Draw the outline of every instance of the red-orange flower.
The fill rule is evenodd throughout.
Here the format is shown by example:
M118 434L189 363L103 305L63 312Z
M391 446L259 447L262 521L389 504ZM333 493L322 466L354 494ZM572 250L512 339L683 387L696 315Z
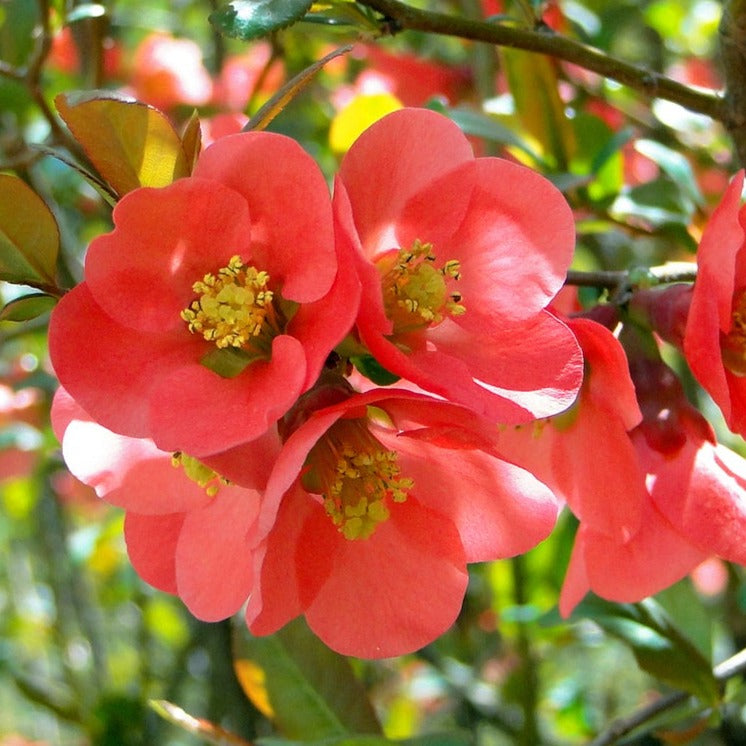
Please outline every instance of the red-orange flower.
M528 168L498 158L475 158L468 140L453 122L435 112L405 108L380 119L360 136L342 160L334 195L339 238L356 248L351 258L357 266L363 294L357 325L360 340L383 367L421 388L470 407L498 422L523 422L562 411L574 401L582 378L582 355L569 328L545 309L562 285L574 247L574 224L570 207L551 183Z
M721 409L730 428L741 435L746 435L746 209L740 205L744 174L740 172L734 178L704 231L697 253L697 278L692 292L683 343L686 358L694 374Z
M467 582L466 564L515 555L531 548L552 530L558 508L551 492L530 473L497 457L491 446L491 426L463 408L401 390L376 390L353 396L340 387L339 402L314 412L288 436L269 479L259 519L259 532L267 536L257 555L262 559L258 585L246 612L252 632L267 635L301 613L320 638L340 653L375 658L404 654L431 642L451 625L460 609Z
M221 460L201 462L183 453L174 454L161 451L148 439L130 438L113 433L95 422L63 389L58 389L53 405L52 420L67 466L74 475L95 489L97 494L108 502L126 509L124 530L128 554L135 569L144 580L158 589L178 595L196 617L206 621L216 621L233 615L245 602L254 587L254 571L251 556L261 495L257 489L236 485L214 470L222 465ZM243 482L261 487L274 454L275 440L266 438L252 444L255 460L242 473Z
M50 352L58 378L80 405L106 428L134 437L152 437L164 451L183 450L195 456L218 452L261 435L314 383L330 351L349 330L357 309L359 291L354 272L337 263L331 205L325 180L314 161L291 139L271 133L248 133L222 138L202 154L192 177L181 179L162 189L141 188L126 195L114 209L114 231L93 240L86 258L85 281L68 293L55 308L50 325ZM82 339L91 345L89 355L81 356Z
M637 470L629 475L630 482L642 475L646 488L639 530L623 541L587 522L580 525L560 600L560 610L567 615L589 589L612 601L627 602L638 601L667 587L685 576L706 558L713 555L746 565L746 460L716 442L711 428L701 415L686 401L680 384L671 370L658 360L633 359L631 368L644 420L629 435L637 455Z

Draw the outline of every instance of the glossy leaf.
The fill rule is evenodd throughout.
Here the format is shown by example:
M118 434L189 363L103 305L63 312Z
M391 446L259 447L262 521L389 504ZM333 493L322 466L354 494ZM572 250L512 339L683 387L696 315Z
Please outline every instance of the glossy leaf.
M269 33L286 27L303 17L313 4L312 0L232 0L226 6L211 13L209 18L212 24L223 34L244 40L250 40L262 37Z
M272 718L279 731L289 738L300 738L304 740L340 737L353 733L379 734L380 727L364 689L354 674L347 659L328 649L308 628L302 619L297 619L272 636L252 637L245 629L237 630L236 651L236 668L245 691L259 709ZM245 675L248 669L252 673L249 681ZM247 669L246 662L252 666Z
M13 283L34 285L53 284L59 245L59 231L54 217L44 201L18 177L0 173L0 279Z
M716 704L720 698L718 685L709 662L681 632L659 604L651 599L635 604L614 604L595 597L587 597L575 610L572 617L587 617L592 619L609 634L623 641L629 646L641 668L661 681L699 697L705 703Z
M98 171L119 196L141 186L161 187L189 174L189 166L181 140L166 116L155 108L134 100L121 98L105 91L93 91L58 95L55 100L59 113Z
M31 294L13 300L6 304L0 313L0 321L14 321L18 322L25 321L35 318L51 310L57 302L55 297L45 294Z

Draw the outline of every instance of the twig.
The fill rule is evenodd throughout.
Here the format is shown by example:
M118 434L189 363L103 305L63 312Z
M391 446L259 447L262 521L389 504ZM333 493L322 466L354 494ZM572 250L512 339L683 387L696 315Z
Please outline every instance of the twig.
M661 74L614 57L592 47L560 35L547 28L532 30L417 9L395 0L358 0L362 4L382 14L391 32L402 30L414 30L450 36L542 53L577 65L623 84L648 96L674 102L694 112L706 115L718 121L726 121L727 113L722 94L698 89L680 83Z
M684 282L691 282L695 280L697 272L696 264L684 262L669 262L665 264L649 268L633 268L629 270L608 271L604 270L590 271L568 270L566 284L578 286L617 289L627 285L631 290L637 287Z
M610 746L615 743L621 738L658 715L683 703L691 696L684 692L675 692L659 699L625 718L621 718L613 722L606 731L585 745L588 746ZM746 648L714 667L713 672L714 678L721 683L746 671Z

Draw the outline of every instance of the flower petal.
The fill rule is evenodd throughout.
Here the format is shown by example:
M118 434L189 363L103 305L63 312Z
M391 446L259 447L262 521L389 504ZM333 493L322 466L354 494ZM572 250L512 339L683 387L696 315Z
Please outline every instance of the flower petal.
M310 627L328 646L342 654L366 658L382 658L405 654L421 648L445 632L455 620L460 610L468 579L457 529L447 518L421 505L411 496L405 503L397 504L389 517L368 540L349 541L343 538L319 505L305 525L296 557L300 588L321 586L305 612ZM330 569L328 556L336 560Z
M50 322L49 338L50 354L58 379L74 399L98 422L109 429L135 437L147 437L151 435L148 406L148 400L161 375L175 365L182 365L191 358L198 359L201 340L184 339L179 333L170 335L134 331L118 324L96 304L86 283L82 283L65 295L54 309ZM80 359L83 348L88 350L84 360Z
M246 201L236 192L212 181L191 178L179 180L161 189L137 189L124 196L114 209L113 216L116 229L93 240L86 257L85 278L91 293L100 307L115 320L124 326L149 332L183 329L187 333L186 325L179 314L194 300L193 283L227 265L232 256L240 255L244 261L250 260L251 226Z
M324 296L332 285L336 272L336 266L330 196L324 177L315 161L292 139L275 133L252 132L227 136L220 139L202 153L194 170L194 176L213 180L229 187L242 196L248 205L251 218L252 253L256 260L282 288L283 297L300 303L311 302Z
M562 194L545 178L525 167L501 159L481 158L477 160L477 185L474 190L468 212L451 245L442 248L444 255L453 253L461 262L461 278L458 285L468 309L462 320L464 325L476 331L487 318L494 324L527 319L546 307L562 286L575 246L574 216Z
M387 115L367 129L356 141L344 157L340 167L340 177L347 190L361 240L368 253L395 247L395 225L407 202L434 180L473 158L471 146L459 128L451 121L441 115L422 109L403 109Z
M449 449L423 441L422 431L416 431L413 438L405 433L387 436L377 432L378 440L399 453L399 464L402 474L414 480L412 492L422 504L448 518L455 524L465 551L467 562L479 562L514 556L532 548L550 534L556 522L558 505L550 490L529 472L476 449Z
M222 378L198 363L189 363L175 369L159 383L151 399L151 414L153 438L161 449L171 451L182 450L197 457L213 454L259 437L287 411L301 393L306 371L304 351L300 343L292 337L283 334L273 340L271 360L255 362L235 378Z
M258 512L259 493L236 487L224 486L203 510L189 512L185 517L175 554L177 584L179 595L193 614L202 621L218 621L234 614L250 596L253 581L252 526Z
M184 517L184 513L154 516L145 516L131 512L126 512L124 526L124 534L129 558L138 575L146 582L158 589L173 594L177 594L177 587L174 556Z

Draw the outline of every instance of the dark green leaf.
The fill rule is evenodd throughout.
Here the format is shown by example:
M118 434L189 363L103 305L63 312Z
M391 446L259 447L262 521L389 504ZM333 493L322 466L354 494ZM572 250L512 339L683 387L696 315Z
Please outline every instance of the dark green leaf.
M308 628L302 619L297 619L272 636L254 638L243 628L237 629L236 648L236 666L240 681L250 698L273 720L280 731L289 738L318 739L347 736L351 733L380 734L380 727L363 687L354 674L347 659L327 648ZM241 674L243 668L251 672L251 681Z
M659 604L651 598L636 604L615 604L589 595L573 612L573 618L584 617L591 618L609 634L625 642L631 649L640 667L661 681L695 695L708 704L716 704L720 697L718 684L713 675L711 664L681 632Z
M31 294L13 300L6 304L0 313L0 321L26 321L37 317L52 309L58 300L52 296L44 294Z
M232 0L226 6L215 11L210 16L211 23L223 34L244 40L251 40L264 36L269 33L286 27L302 18L312 5L312 0Z
M400 379L399 377L387 370L372 356L367 355L350 358L356 369L370 380L378 385L383 386L391 385Z

